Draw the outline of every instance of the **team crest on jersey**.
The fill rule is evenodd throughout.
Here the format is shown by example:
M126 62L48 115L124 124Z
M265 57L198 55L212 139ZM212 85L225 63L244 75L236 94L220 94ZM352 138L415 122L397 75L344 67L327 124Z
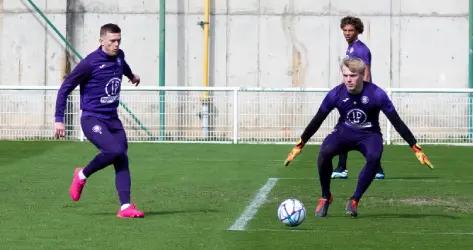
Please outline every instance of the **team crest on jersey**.
M117 57L117 63L120 67L121 65L121 59Z
M362 104L366 104L369 103L369 98L366 96L362 96L361 100Z
M94 125L92 128L92 132L99 134L102 134L102 127L99 125Z
M371 122L367 122L367 116L365 112L363 110L359 109L352 109L347 112L345 123L346 124L352 127L359 128L365 128L372 127L372 126Z
M107 103L112 103L119 99L119 94L121 83L121 79L119 78L113 78L109 80L105 87L105 93L108 95L100 98L100 102L104 104Z

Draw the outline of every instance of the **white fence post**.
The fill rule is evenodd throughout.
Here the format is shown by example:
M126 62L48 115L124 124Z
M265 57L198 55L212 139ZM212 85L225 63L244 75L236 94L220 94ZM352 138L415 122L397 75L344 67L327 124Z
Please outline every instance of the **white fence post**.
M82 142L85 140L85 136L83 132L82 128L80 128L79 140ZM80 111L79 114L80 114L79 117L81 117L82 113L82 111Z
M389 120L387 120L386 125L386 144L389 145L393 142L391 140L392 134L392 128L391 124ZM390 100L392 100L392 92L391 88L388 88L387 90L387 94Z
M239 110L238 107L239 103L238 99L239 93L239 89L237 88L233 90L233 143L236 144L238 143L239 124L239 113L238 115Z

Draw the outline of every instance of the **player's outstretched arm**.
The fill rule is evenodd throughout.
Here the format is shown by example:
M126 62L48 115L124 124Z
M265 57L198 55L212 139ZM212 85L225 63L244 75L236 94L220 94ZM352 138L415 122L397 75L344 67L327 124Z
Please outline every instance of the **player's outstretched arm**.
M303 148L305 144L302 140L303 139L299 139L299 140L293 148L289 153L284 163L285 166L287 166L301 153L302 149Z
M294 160L296 156L300 154L302 149L307 141L312 137L319 128L325 119L333 108L334 107L331 107L327 108L323 108L325 109L320 108L305 129L301 136L299 140L294 147L290 152L287 157L287 158L284 163L285 166L287 166ZM327 101L328 97L326 97L323 102L321 106L324 106L324 102L325 103L330 101Z
M416 140L414 136L410 130L401 119L398 114L393 108L392 110L394 111L389 112L385 112L383 111L396 130L401 136L411 147L417 158L422 165L426 165L427 166L431 169L435 168L434 167L428 158L422 150L422 148L418 145ZM392 104L388 105L391 106Z
M417 158L422 165L426 165L427 166L431 169L435 168L434 167L432 163L430 161L427 156L422 150L422 148L417 144L415 144L411 147Z

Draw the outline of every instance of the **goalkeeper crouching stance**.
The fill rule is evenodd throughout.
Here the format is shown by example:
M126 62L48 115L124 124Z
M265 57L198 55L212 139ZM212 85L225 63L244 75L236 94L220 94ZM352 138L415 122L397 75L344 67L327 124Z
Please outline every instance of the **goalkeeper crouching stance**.
M357 150L365 157L366 163L359 174L356 188L346 205L346 213L353 217L357 216L358 203L372 182L379 167L383 149L383 141L379 123L379 113L382 111L405 141L409 144L421 164L425 165L432 169L433 166L418 144L413 134L401 119L385 91L373 83L362 80L366 65L359 58L345 58L340 66L343 82L328 92L316 114L305 129L296 145L289 154L285 162L286 167L300 153L305 144L315 133L332 110L336 108L340 116L334 129L324 140L320 148L317 163L322 194L315 211L316 216L323 217L327 215L328 209L333 199L330 189L331 175L333 169L332 159L341 153L353 150Z

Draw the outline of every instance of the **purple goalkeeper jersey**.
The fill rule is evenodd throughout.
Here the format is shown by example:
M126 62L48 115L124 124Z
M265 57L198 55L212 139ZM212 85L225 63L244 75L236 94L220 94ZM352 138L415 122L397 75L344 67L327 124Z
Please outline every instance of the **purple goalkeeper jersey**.
M336 108L340 112L340 117L336 126L343 126L352 128L355 131L368 131L380 133L379 118L380 111L384 112L388 118L393 113L397 113L391 101L383 90L373 83L368 82L364 82L363 89L361 93L354 95L348 92L344 84L340 84L331 90L324 99L320 107L320 111L328 115L330 111Z
M346 51L346 56L350 58L358 58L362 60L365 64L370 65L371 65L371 53L369 49L364 43L359 40L355 40L351 45L350 43Z
M312 119L300 137L305 144L319 128L331 111L336 108L339 112L340 116L336 128L344 127L352 130L354 136L364 133L377 133L381 134L381 130L379 124L379 114L382 110L396 130L407 143L411 146L415 144L416 140L412 133L399 116L392 103L385 91L373 83L364 81L362 93L356 94L350 94L343 83L338 85L328 92L321 104L317 113Z
M64 113L67 101L67 97L73 89L80 85L80 107L82 111L82 115L88 115L103 118L117 117L117 109L119 102L119 98L123 74L132 80L133 74L129 66L124 59L124 54L121 49L116 56L108 56L100 47L91 53L77 65L74 69L66 78L62 84L58 92L56 103L55 122L64 122Z

